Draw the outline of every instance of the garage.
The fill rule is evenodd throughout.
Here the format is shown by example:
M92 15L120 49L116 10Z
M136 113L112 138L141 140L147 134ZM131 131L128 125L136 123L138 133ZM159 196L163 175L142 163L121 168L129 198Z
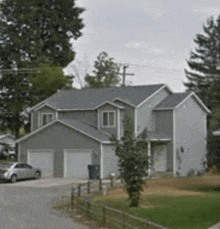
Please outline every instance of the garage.
M52 150L32 150L28 152L28 163L34 167L37 167L41 169L42 173L42 177L52 177L54 176L53 159L54 154Z
M91 164L92 160L91 161L92 154L92 150L65 150L64 153L64 177L68 178L73 177L79 178L82 179L87 179L88 177L88 165Z

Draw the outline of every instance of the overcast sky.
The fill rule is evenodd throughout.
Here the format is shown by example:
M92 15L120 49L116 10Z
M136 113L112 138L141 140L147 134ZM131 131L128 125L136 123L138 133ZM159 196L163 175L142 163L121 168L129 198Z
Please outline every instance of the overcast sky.
M184 70L187 66L186 61L191 50L196 47L193 41L197 33L203 33L202 25L206 22L207 18L213 15L216 16L220 14L220 0L134 0L76 0L77 6L82 6L86 9L82 16L85 26L83 30L83 36L73 43L74 49L77 54L72 66L76 65L82 82L84 74L91 71L93 63L100 52L106 51L110 57L114 58L116 62L121 63L129 64L129 68L127 69L127 73L134 73L135 75L126 77L127 84L134 85L161 83L166 83L175 91L184 91L185 89L182 82L186 80Z

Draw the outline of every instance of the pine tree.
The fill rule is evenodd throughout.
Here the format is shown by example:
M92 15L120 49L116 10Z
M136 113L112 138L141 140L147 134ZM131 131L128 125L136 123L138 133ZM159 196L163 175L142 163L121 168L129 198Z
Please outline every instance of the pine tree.
M80 15L85 9L75 6L75 0L5 0L0 2L0 72L1 76L0 81L0 117L2 122L0 128L9 128L18 138L20 126L24 125L24 120L27 117L24 113L25 109L39 100L33 100L33 82L36 85L41 82L44 84L46 80L44 81L38 77L38 83L35 76L35 81L31 82L31 74L42 64L48 64L48 66L64 67L75 58L75 54L72 45L74 40L79 38L82 34L81 31L84 26ZM54 90L64 86L62 83L54 86ZM41 95L44 97L48 92L41 90ZM69 84L69 79L64 79L65 83ZM34 92L34 96L38 95ZM29 71L26 69L33 69Z
M109 58L107 53L105 52L103 52L99 54L96 61L94 62L94 66L93 75L91 75L87 74L85 78L86 84L87 82L87 87L100 88L116 86L119 84L120 80L118 73L120 68L120 65L116 63L115 63L113 58Z
M211 16L203 26L204 34L197 34L194 40L197 46L190 54L189 60L186 61L190 70L185 70L187 80L189 81L184 83L188 90L196 92L198 95L209 108L213 108L212 92L213 92L212 88L215 84L216 80L220 80L220 15L216 21Z

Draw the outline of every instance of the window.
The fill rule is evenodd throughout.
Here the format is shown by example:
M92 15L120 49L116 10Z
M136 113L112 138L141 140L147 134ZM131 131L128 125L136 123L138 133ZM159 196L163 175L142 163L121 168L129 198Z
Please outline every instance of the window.
M115 127L115 111L106 111L102 113L102 127Z
M54 119L54 115L52 113L48 113L46 114L42 114L41 117L41 124L42 126L47 124L53 120Z

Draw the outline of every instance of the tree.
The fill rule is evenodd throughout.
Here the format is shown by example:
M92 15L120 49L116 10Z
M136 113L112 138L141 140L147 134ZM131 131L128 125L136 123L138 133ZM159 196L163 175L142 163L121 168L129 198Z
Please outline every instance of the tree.
M42 67L41 63L48 64L48 66L65 67L68 63L74 59L75 54L72 45L74 39L78 39L82 35L81 30L84 26L79 15L85 10L75 6L75 0L65 0L67 1L55 0L46 1L40 0L5 0L0 3L0 71L1 75L0 82L0 114L3 125L1 127L12 129L16 136L19 137L19 130L24 121L23 111L30 105L34 105L33 101L38 102L40 97L35 100L30 96L37 96L37 91L40 92L43 98L52 92L64 87L63 86L69 83L69 76L65 81L63 76L58 80L57 75L53 80L51 75L45 76L45 80L42 80L43 75L33 75L32 72ZM54 89L45 86L45 82L49 83L54 82L59 83Z
M188 90L196 92L198 95L209 108L213 108L213 103L212 96L213 92L212 88L215 84L216 80L220 80L220 15L216 21L211 16L203 26L204 34L197 34L194 40L197 46L195 50L191 51L189 60L186 61L190 70L185 70L187 80L189 81L184 83Z
M48 64L40 64L38 70L30 74L30 80L29 80L31 84L30 92L31 102L32 100L32 105L36 104L50 96L56 93L58 89L68 89L72 87L72 78L73 77L64 75L61 67L51 66Z
M141 193L145 184L144 176L145 178L148 174L147 171L148 167L148 163L147 148L148 150L146 139L146 130L143 131L142 135L142 139L138 140L134 137L133 129L133 124L131 119L127 118L125 122L125 129L124 136L119 141L115 137L112 139L116 145L116 154L119 158L119 168L122 179L124 179L125 183L125 187L131 201L130 206L133 207L138 207Z
M10 68L15 67L19 68L26 67L37 67L41 63L50 63L56 66L65 66L74 59L75 54L72 49L73 39L77 39L82 35L81 30L84 26L82 20L79 16L85 10L75 6L75 0L68 0L64 1L60 0L52 0L48 1L40 0L5 0L0 3L1 16L0 25L0 39L1 43L0 58L0 64L1 68Z
M86 75L85 80L87 84L88 87L99 88L109 87L116 86L119 84L120 80L118 74L120 67L120 65L116 63L115 63L113 58L109 58L107 53L105 52L103 52L98 55L97 59L94 63L94 68L96 68L92 71L94 75Z

